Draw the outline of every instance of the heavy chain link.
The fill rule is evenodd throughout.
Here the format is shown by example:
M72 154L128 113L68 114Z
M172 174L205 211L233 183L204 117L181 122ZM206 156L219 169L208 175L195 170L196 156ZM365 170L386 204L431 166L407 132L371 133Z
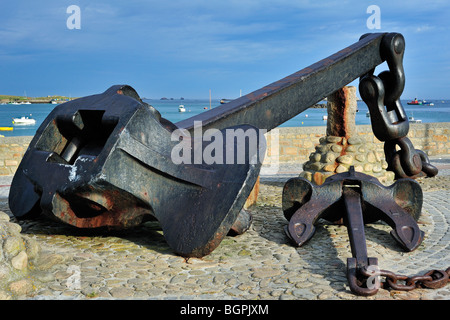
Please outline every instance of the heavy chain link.
M380 287L383 287L385 289L391 288L395 290L404 291L410 291L417 288L423 287L432 289L436 289L441 288L447 285L450 281L450 267L445 270L432 270L421 276L419 275L409 277L407 276L396 274L390 271L384 270L373 270L369 271L364 268L360 269L361 274L366 277L373 279L373 277L385 277L385 282L380 282ZM404 282L400 283L399 281Z
M388 165L388 170L392 171L396 174L396 178L415 178L427 176L432 177L438 173L438 169L431 165L427 156L423 151L415 149L411 141L406 137L409 130L409 121L404 109L400 101L400 97L403 91L405 84L405 79L403 67L403 60L405 45L405 40L401 34L393 33L384 36L381 45L381 54L388 64L389 71L385 71L376 76L373 75L374 70L362 76L360 82L359 89L361 97L368 106L371 118L372 128L375 136L381 141L385 141L384 151ZM397 151L397 146L401 149Z
M402 137L394 140L386 141L384 147L385 156L388 163L388 170L391 170L395 172L397 178L418 178L427 176L430 177L437 175L438 169L432 165L430 163L428 156L421 150L415 149L410 139L406 137ZM400 146L400 150L397 151L396 146Z

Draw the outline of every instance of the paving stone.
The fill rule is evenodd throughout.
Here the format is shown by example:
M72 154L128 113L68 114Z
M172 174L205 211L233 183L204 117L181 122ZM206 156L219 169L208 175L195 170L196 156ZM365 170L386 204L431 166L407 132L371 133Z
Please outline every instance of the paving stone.
M134 291L132 288L118 287L110 290L110 293L113 298L117 298L120 299L125 298L129 298L133 296Z

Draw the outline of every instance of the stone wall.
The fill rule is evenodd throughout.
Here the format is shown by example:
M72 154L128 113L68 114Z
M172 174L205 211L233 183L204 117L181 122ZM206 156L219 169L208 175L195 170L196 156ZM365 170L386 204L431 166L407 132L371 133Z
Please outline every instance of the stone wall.
M267 139L268 150L265 162L272 162L277 160L281 163L298 162L302 163L308 161L311 154L315 152L315 148L319 145L319 138L326 136L326 126L318 127L298 127L280 128L273 130L268 134ZM442 123L411 123L408 136L416 149L421 149L430 156L446 155L450 155L450 122L444 122ZM364 141L371 143L375 143L376 151L380 153L384 156L383 143L376 139L373 133L370 125L357 125L356 130L359 137ZM278 148L274 147L278 143Z
M296 162L303 163L309 160L309 155L315 152L315 147L319 145L319 139L325 136L326 132L326 126L318 127L285 127L272 130L267 137L268 150L265 162L276 161L283 163ZM420 149L427 153L429 156L450 155L450 122L445 122L441 123L411 123L408 136L413 143L416 149ZM32 137L0 137L0 175L10 175L15 173L23 155L31 141ZM356 129L359 137L365 141L375 143L377 152L384 156L383 143L374 137L372 130L370 125L358 125Z
M24 136L20 137L0 137L0 175L10 175L14 174L23 156L26 151L28 146L32 139L32 136Z

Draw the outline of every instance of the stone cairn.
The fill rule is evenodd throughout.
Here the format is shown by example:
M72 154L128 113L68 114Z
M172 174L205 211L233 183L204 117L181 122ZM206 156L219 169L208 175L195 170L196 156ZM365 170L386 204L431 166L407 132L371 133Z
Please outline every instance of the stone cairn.
M310 154L309 160L303 166L303 172L299 175L317 185L321 185L331 175L348 171L350 166L354 166L356 171L376 177L382 184L391 184L395 176L394 172L386 170L388 166L383 155L376 151L376 147L375 143L366 141L358 136L355 123L355 116L357 108L356 95L356 87L344 87L327 97L327 110L328 114L327 123L326 136L319 139L320 144L315 147L316 151Z
M0 211L0 300L8 299L11 293L27 293L32 291L33 283L27 278L29 263L38 256L40 249L36 241L28 237L21 235L21 229L20 225L11 222L9 216L5 213Z
M22 229L20 225L11 221L9 215L0 210L0 300L9 300L32 295L42 281L51 281L53 277L51 270L52 267L63 262L64 258L62 255L43 252L36 240L25 235L21 234Z

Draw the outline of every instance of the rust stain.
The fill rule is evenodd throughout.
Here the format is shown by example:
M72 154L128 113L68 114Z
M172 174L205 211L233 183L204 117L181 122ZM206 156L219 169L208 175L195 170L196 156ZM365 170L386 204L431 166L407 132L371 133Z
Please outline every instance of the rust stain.
M250 100L253 101L257 101L269 95L268 94L267 92L261 92L264 88L263 89L256 91L253 93L247 95Z
M341 55L349 53L353 51L354 50L350 47L347 47L337 52L335 55Z
M294 75L299 76L303 76L311 73L314 70L310 67L307 67L303 69L294 73Z
M315 172L313 176L313 178L314 182L318 185L322 185L324 183L325 179L324 175L319 172Z
M116 190L108 190L101 193L97 192L80 194L78 199L72 201L75 203L72 203L57 193L54 197L53 206L53 211L54 215L66 223L81 228L89 228L110 227L121 228L133 226L139 224L142 220L145 214L149 214L149 210L138 205L131 199L120 196L120 192ZM76 202L85 204L82 210L78 209Z
M323 66L327 66L333 64L334 62L334 60L330 58L326 58L322 60L321 63Z
M347 138L345 118L346 108L346 93L345 88L342 88L335 92L334 97L334 105L335 103L334 109L335 121L334 132L336 136L345 137Z

